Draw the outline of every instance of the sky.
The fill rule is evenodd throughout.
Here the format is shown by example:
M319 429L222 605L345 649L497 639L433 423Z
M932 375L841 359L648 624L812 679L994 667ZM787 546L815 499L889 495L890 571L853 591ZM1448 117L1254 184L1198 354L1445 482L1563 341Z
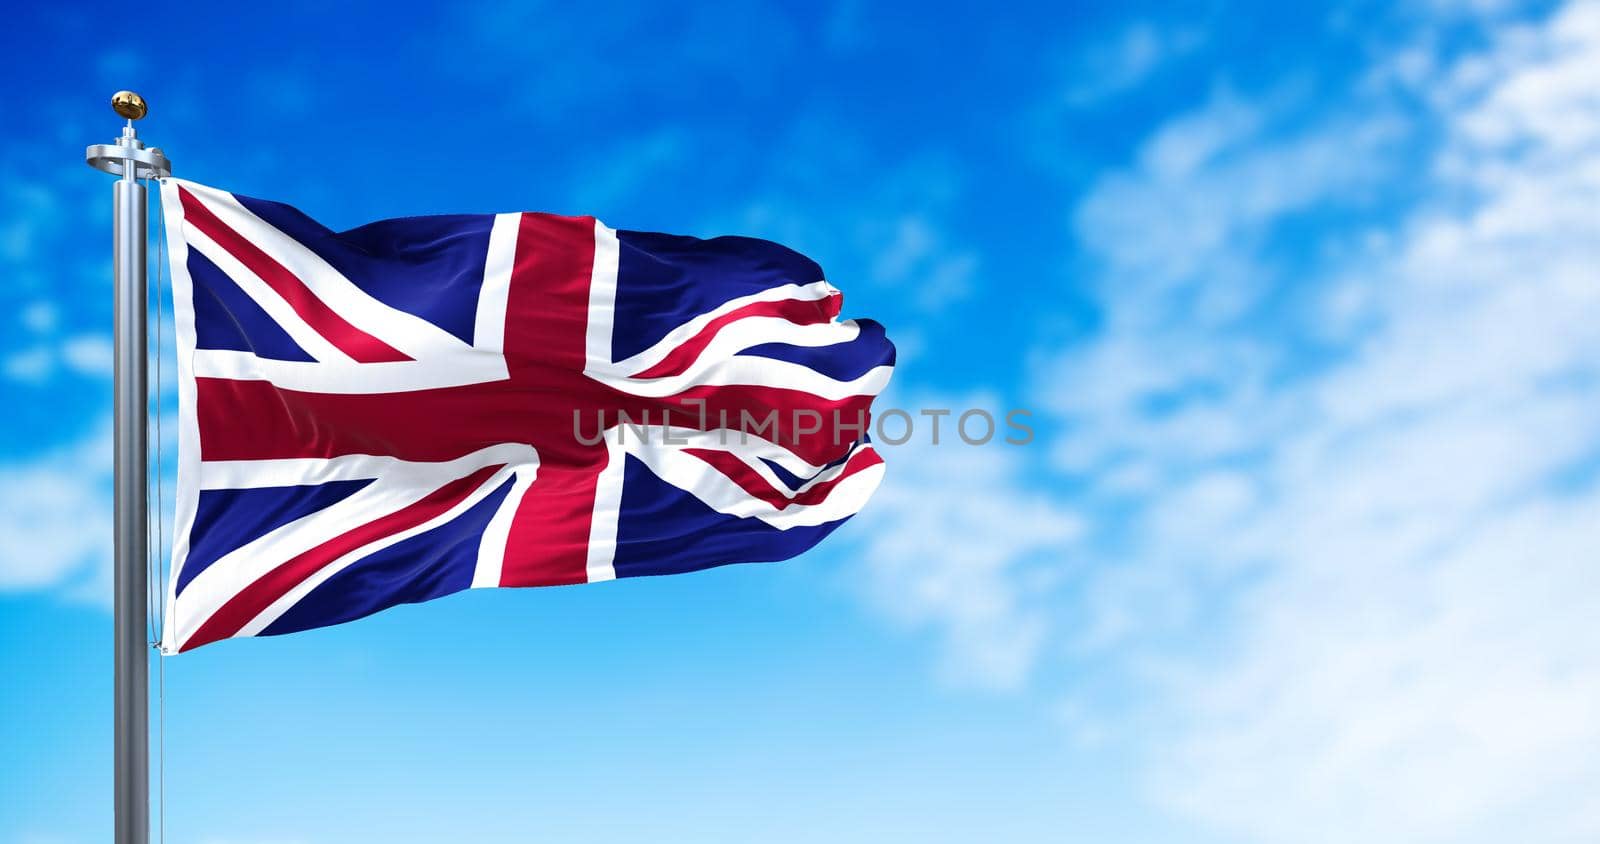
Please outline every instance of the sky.
M27 4L0 33L13 90L0 209L0 749L0 841L103 841L110 826L110 184L79 152L118 133L108 94L133 87L152 104L141 130L185 178L295 205L336 229L413 213L539 210L595 215L617 228L778 239L816 259L846 295L844 315L881 320L901 352L883 407L1030 411L1031 443L970 446L926 429L885 453L885 485L860 515L799 560L581 587L474 591L295 636L224 642L164 661L164 832L171 842L522 841L1582 842L1600 835L1600 291L1600 3L1120 4L453 4L433 9L288 1L245 15L148 3L127 28L125 6ZM172 396L169 348L163 430L171 469Z

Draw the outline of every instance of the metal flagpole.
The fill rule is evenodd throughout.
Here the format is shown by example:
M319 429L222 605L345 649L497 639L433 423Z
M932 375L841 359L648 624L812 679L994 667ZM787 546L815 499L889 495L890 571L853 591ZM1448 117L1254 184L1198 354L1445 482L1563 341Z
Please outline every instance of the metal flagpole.
M123 90L112 97L113 110L128 121L115 143L88 146L86 156L87 164L120 177L114 187L115 364L114 374L114 823L116 844L147 844L149 831L147 576L147 430L148 426L146 252L147 220L146 188L139 180L169 176L170 166L159 148L144 148L133 125L147 113L146 103L138 94Z

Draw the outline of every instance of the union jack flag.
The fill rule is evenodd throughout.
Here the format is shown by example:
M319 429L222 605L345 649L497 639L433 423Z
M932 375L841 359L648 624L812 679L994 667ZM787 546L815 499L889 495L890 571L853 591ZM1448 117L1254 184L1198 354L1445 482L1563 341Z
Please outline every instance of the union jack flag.
M895 353L880 324L838 318L842 296L806 257L774 243L742 237L697 238L614 230L592 218L523 213L400 218L335 233L292 207L169 178L160 188L172 258L180 385L178 500L164 650L171 654L229 637L275 635L349 621L397 604L424 601L471 587L555 585L684 572L730 563L786 560L813 546L861 508L881 479L883 464L866 437L871 401L890 378Z

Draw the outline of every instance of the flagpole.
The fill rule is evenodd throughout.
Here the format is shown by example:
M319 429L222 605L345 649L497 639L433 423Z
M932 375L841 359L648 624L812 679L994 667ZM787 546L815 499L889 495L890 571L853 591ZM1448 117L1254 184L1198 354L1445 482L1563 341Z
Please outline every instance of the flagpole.
M118 844L147 844L149 835L148 692L147 462L148 394L146 262L147 213L146 190L140 179L169 176L171 168L159 148L145 148L133 125L147 113L144 100L137 94L123 90L112 98L113 110L128 121L114 144L90 145L85 152L88 165L120 177L114 185L114 500L114 841Z

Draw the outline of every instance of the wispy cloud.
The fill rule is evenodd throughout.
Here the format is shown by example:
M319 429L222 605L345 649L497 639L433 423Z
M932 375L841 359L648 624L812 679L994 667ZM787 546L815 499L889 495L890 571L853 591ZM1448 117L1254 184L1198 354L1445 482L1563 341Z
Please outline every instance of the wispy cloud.
M0 547L0 590L53 588L94 600L107 600L109 570L111 437L109 427L101 427L82 440L21 462L0 464L0 535L6 537Z
M990 689L1017 689L1027 681L1053 631L1049 598L1068 575L1069 553L1083 532L1083 518L1050 495L1028 489L1025 449L996 440L982 447L963 444L951 429L955 420L946 417L938 446L932 443L931 417L917 417L922 430L904 447L884 447L893 467L871 505L871 531L862 534L862 552L853 568L868 601L894 623L912 630L931 630L942 647L941 674L951 682ZM916 408L995 408L993 397L973 396L959 402L926 397L913 403Z
M1062 96L1066 105L1076 108L1098 105L1135 88L1160 70L1199 47L1203 42L1202 33L1196 28L1159 26L1149 21L1139 21L1075 54L1069 70L1070 79Z
M745 232L775 239L820 257L823 247L832 257L823 267L841 282L875 284L892 291L919 316L950 312L972 294L983 263L978 249L961 234L956 219L969 192L965 171L933 145L894 152L871 148L858 131L820 113L797 122L751 188L743 206L715 220L712 229ZM853 185L853 190L840 191L840 184Z
M778 4L753 3L732 7L661 7L646 3L614 8L606 15L564 15L547 3L503 1L458 10L450 34L470 46L471 62L453 63L448 70L474 83L492 82L515 110L524 111L541 120L557 120L576 113L609 112L626 103L653 106L697 101L712 91L724 98L770 95L782 81L782 73L801 48L794 31L791 12ZM641 74L635 61L647 62L653 72ZM664 77L676 80L670 87L658 84ZM633 61L616 60L626 53Z
M1097 525L1096 546L1111 565L1085 591L1089 623L1074 648L1115 662L1147 684L1160 734L1147 745L1155 791L1177 810L1260 840L1577 840L1600 833L1600 814L1580 794L1600 778L1600 641L1590 620L1600 616L1600 518L1600 332L1600 96L1600 11L1577 4L1540 25L1498 31L1486 52L1446 63L1416 96L1433 110L1405 115L1387 97L1364 92L1302 129L1275 129L1268 109L1228 92L1156 133L1132 169L1105 179L1078 207L1076 230L1105 270L1099 286L1106 327L1091 343L1050 356L1041 381L1072 433L1056 454L1098 513L1129 512L1122 526ZM1364 197L1392 179L1426 197L1397 219L1363 207ZM1441 138L1433 147L1396 147L1416 124Z

